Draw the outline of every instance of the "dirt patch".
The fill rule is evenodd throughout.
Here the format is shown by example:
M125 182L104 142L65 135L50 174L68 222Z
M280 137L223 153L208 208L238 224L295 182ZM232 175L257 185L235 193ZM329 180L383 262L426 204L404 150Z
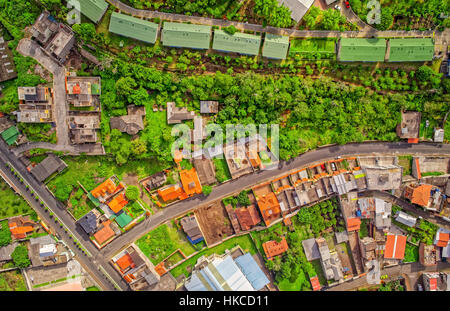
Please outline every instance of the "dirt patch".
M129 174L125 174L123 178L123 182L128 186L133 185L139 187L138 179L138 175L137 174L133 174L127 173Z
M229 236L233 235L234 232L231 223L221 202L217 201L211 205L197 209L195 213L201 229L203 233L207 244L210 245L214 244Z
M341 243L336 245L336 251L340 260L345 271L344 272L345 275L356 275L356 270L349 256L348 251L348 247L345 243Z

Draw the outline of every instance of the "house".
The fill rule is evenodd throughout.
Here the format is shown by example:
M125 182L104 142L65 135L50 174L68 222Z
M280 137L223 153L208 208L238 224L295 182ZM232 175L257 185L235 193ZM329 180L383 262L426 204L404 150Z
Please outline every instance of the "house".
M80 5L80 12L84 15L89 19L95 23L98 23L101 19L105 13L108 7L108 3L106 1L102 0L78 0L78 1ZM69 0L72 1L74 0Z
M14 59L12 53L9 48L7 42L5 42L3 37L1 35L0 37L0 82L2 82L16 78L17 76L16 68L14 63Z
M241 231L240 228L238 219L236 213L231 204L229 204L225 206L225 210L226 210L229 220L230 219L233 230L236 234L240 232Z
M365 176L368 190L386 190L399 189L401 185L402 181L403 169L401 166L394 164L376 164L374 165L361 165L361 167L365 173Z
M210 49L211 33L211 26L169 22L165 21L163 24L163 27L161 36L161 40L164 46L177 47L181 48L202 49Z
M421 113L414 111L402 111L401 116L401 123L397 127L397 134L400 138L407 139L411 143L417 143L419 139L419 135L421 118Z
M121 132L124 132L130 135L136 135L140 131L144 129L143 117L146 115L145 108L144 106L129 105L127 108L128 114L124 116L114 117L110 117L110 125L111 129L117 129Z
M444 248L448 246L449 245L450 235L450 231L442 228L439 228L436 233L435 239L434 241L434 245L436 245L436 247L440 247Z
M204 256L200 257L191 276L186 281L184 285L188 291L252 291L259 290L269 283L267 278L252 257L245 256L244 258L238 257L234 260L228 251L226 254L221 256L214 254L208 257Z
M320 260L323 271L326 279L329 280L339 281L339 280L343 279L343 268L339 258L336 252L330 252L327 242L324 238L317 238L316 241L320 255Z
M146 20L123 14L115 12L112 12L110 20L109 28L109 32L117 34L126 37L142 41L147 43L154 44L157 38L159 27L158 23L153 23Z
M79 115L77 116L69 116L68 118L69 134L72 144L97 143L97 133L100 128L100 115Z
M383 62L385 58L386 47L387 43L386 39L372 38L341 38L339 42L338 51L338 61L349 61L353 62L357 61L366 62Z
M435 245L427 245L424 243L420 243L419 250L419 260L422 265L427 266L435 266L437 263L438 257L438 253L436 249Z
M394 259L403 260L405 253L406 243L407 237L402 235L388 234L386 238L384 257L386 259Z
M288 245L286 240L284 236L279 243L278 242L273 240L263 243L262 246L264 250L264 252L268 260L270 260L274 257L282 254L288 250Z
M70 110L74 110L83 113L78 109L83 108L90 107L91 110L87 110L86 113L92 113L92 111L99 111L100 109L101 81L101 77L86 77L68 76L65 80L66 94L66 98L69 105Z
M187 216L181 219L181 225L183 229L183 230L187 235L188 239L192 244L196 244L204 240L204 238L198 223L196 219L195 215L191 216Z
M57 22L54 17L45 11L37 18L31 29L32 38L41 45L45 53L51 56L59 62L64 63L76 41L74 33L70 27L62 23Z
M125 197L124 193L122 193L118 195L112 200L108 203L109 208L116 214L118 214L128 203L128 202Z
M213 46L212 48L219 51L237 53L245 55L253 55L255 56L259 54L259 52L261 41L261 35L256 35L238 32L235 32L233 35L229 34L222 30L215 30L214 33Z
M435 49L434 44L432 38L389 38L389 45L390 46L389 53L389 62L414 62L416 61L421 62L428 61L432 61L434 54Z
M350 241L349 240L348 233L347 231L344 231L340 232L335 232L335 235L336 243L339 244Z
M49 153L47 157L38 164L32 168L31 168L30 172L35 176L38 181L42 182L52 175L57 172L62 172L67 166L67 164L53 153Z
M120 212L119 212L118 216L114 219L116 222L120 227L120 228L124 228L125 227L132 222L133 218L124 211Z
M77 224L89 235L91 235L96 232L98 225L97 219L99 218L99 211L98 213L95 209L93 210L92 210L77 221Z
M442 200L440 189L429 184L421 184L419 185L408 185L405 189L404 193L404 197L408 199L413 203L423 207L429 210L437 211L440 207Z
M214 114L218 113L219 103L218 101L200 101L200 113L203 114Z
M267 33L265 35L263 47L262 52L262 56L267 58L276 59L286 59L289 48L289 36L276 35Z
M19 239L25 239L28 235L28 234L32 233L37 225L29 216L17 216L8 219L8 224L12 239L16 240Z
M387 230L390 228L391 224L391 217L392 203L376 198L375 199L375 225L377 229L382 230Z
M16 242L12 242L14 243L9 244L6 246L0 247L0 263L12 260L11 254L12 254L15 249L19 244Z
M253 204L247 207L241 207L236 209L235 212L242 230L245 231L249 230L260 223L261 222L261 218L255 206Z
M422 274L425 291L438 291L439 273L431 273L427 272Z
M291 18L297 22L297 23L300 22L303 17L308 11L313 4L315 0L277 0L279 4L284 6L288 8L291 12Z
M209 158L203 156L200 158L195 158L193 159L193 163L194 167L198 174L200 183L203 185L210 185L216 183L217 181L215 176L216 176L215 168L212 160Z
M376 259L376 254L377 244L376 242L373 238L369 237L365 237L359 240L361 254L362 258L366 261L370 261Z
M45 236L41 236L37 238L31 238L29 246L29 256L31 260L33 267L45 266L45 267L67 263L70 258L68 254L67 249L61 244L56 242L49 234Z
M281 211L280 206L278 200L276 196L273 192L271 192L266 195L258 198L257 203L264 221L266 225L267 226L277 219L281 216Z
M19 109L20 113L18 115L18 122L31 123L36 123L53 122L54 120L52 112L53 110L53 94L52 89L44 87L18 87Z
M317 243L315 238L311 238L309 239L303 240L302 243L305 254L308 261L312 261L318 259L320 259L320 254Z
M322 288L321 287L319 280L317 276L313 276L315 277L310 278L310 282L312 286L313 291L318 291Z
M167 123L170 124L176 124L180 123L185 120L190 120L194 119L195 115L196 114L192 111L187 111L189 110L185 107L181 108L177 107L176 106L174 102L168 102L167 105Z
M191 196L195 194L201 194L202 192L202 186L195 168L191 168L190 170L181 170L180 173L180 178L184 191L187 196Z
M114 230L111 227L111 220L106 220L108 221L104 221L101 225L103 227L99 230L93 235L95 240L98 244L101 248L102 247L107 244L107 242L111 241L115 234Z
M163 172L159 172L155 174L150 176L146 182L144 184L147 189L147 190L151 191L158 188L162 186L166 183L167 179L167 177L165 173Z
M359 217L351 217L353 218L348 218L346 222L347 226L347 231L349 232L356 231L360 230L361 220Z
M355 181L353 177L352 179L352 174L346 174L342 173L337 175L332 176L331 185L334 191L340 195L346 194L353 190L357 189L357 186Z
M417 218L414 217L404 212L400 211L398 211L395 215L395 219L396 221L405 225L409 227L414 227L416 224Z
M182 199L186 197L186 195L183 190L178 183L173 185L168 185L164 187L157 190L158 194L164 202L172 201L178 199Z
M253 169L251 163L246 155L246 148L244 143L238 141L236 142L227 143L224 147L224 155L231 176L233 180L242 176L253 172Z
M434 142L441 143L445 142L444 141L444 129L440 128L435 128L434 131Z
M103 203L107 201L110 197L118 191L122 189L123 189L123 184L119 182L115 176L114 176L107 179L89 193L92 197Z

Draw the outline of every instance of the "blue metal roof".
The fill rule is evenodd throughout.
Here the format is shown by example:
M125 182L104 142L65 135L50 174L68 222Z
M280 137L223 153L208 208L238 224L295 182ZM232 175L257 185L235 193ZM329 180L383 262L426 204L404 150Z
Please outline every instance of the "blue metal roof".
M246 277L253 287L257 291L261 289L266 285L270 283L267 277L264 273L260 268L250 253L246 253L246 254L239 257L235 259L236 264L238 265L240 269Z

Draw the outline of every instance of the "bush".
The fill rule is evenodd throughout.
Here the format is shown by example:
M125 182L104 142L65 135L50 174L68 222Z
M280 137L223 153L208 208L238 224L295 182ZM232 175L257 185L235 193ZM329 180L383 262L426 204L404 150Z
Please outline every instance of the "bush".
M128 186L126 190L125 196L130 200L136 201L139 198L140 192L138 187L131 185L133 186Z
M240 192L238 196L237 197L238 203L243 206L247 206L251 204L250 199L248 197L247 191L243 190L245 191Z
M203 186L202 189L204 195L207 196L212 192L212 187L207 185L205 186Z
M11 255L13 261L16 266L20 268L24 268L29 267L31 263L28 256L28 250L26 246L24 245L20 245L15 248L15 249Z

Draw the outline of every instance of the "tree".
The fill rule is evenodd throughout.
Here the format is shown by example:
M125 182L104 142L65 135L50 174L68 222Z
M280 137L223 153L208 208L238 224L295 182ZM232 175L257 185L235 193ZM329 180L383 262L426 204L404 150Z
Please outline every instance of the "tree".
M237 32L237 29L232 25L231 25L227 27L223 27L222 30L228 34L232 35Z
M4 221L1 226L3 227L0 230L0 247L3 246L7 246L11 241L11 233L9 229L7 221Z
M239 204L243 206L247 206L251 204L249 197L248 199L247 190L246 192L245 190L240 192L237 198Z
M26 246L24 245L18 245L13 252L12 251L11 257L15 265L16 266L20 268L24 268L28 267L31 263L28 256L28 250Z
M206 185L202 187L202 191L205 196L208 196L212 191L212 187L208 185Z
M139 198L140 192L138 187L133 185L129 186L128 186L126 190L125 195L129 200L135 201Z

